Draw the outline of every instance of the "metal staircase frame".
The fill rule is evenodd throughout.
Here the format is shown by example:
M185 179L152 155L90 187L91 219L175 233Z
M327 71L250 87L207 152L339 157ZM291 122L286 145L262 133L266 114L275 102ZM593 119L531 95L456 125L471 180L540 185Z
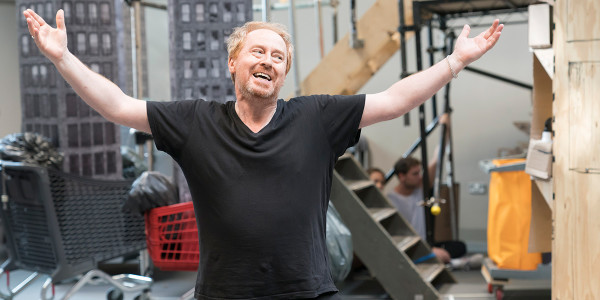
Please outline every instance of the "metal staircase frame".
M437 299L441 299L437 289L443 284L456 282L443 263L431 252L431 248L420 237L407 221L399 214L393 205L373 183L358 162L350 155L344 155L337 162L335 168L331 194L331 200L352 233L354 252L393 299Z

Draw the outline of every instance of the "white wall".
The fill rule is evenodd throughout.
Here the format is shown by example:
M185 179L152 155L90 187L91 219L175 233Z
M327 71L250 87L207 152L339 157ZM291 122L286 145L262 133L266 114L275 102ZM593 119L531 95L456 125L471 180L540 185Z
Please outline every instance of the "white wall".
M21 117L20 84L18 60L17 13L16 8L14 3L0 2L0 42L0 77L0 91L2 91L0 98L0 138L12 133L21 132Z
M146 7L144 13L145 13L147 45L147 55L149 76L148 77L148 94L150 99L155 100L170 100L169 56L168 31L168 16L166 11L154 8ZM167 0L159 0L152 2L167 5Z

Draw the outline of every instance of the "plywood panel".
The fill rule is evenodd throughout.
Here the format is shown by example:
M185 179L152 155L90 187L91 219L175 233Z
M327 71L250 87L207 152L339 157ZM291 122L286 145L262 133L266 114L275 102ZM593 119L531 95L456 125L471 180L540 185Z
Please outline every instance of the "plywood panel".
M600 242L600 218L597 216L600 211L600 193L597 188L599 183L600 175L572 173L574 197L577 201L575 203L575 227L572 233L574 236L574 248L573 263L575 267L576 275L574 283L575 295L574 299L597 299L600 294L600 285L598 285L600 278Z
M553 83L554 98L553 111L555 119L554 156L554 209L552 299L596 299L600 293L596 283L600 282L600 240L598 236L600 229L600 219L596 216L600 208L600 173L583 173L586 168L597 164L600 151L598 126L600 109L598 105L600 78L599 72L600 64L600 24L600 0L568 0L555 2L555 34L554 38L555 72Z
M600 40L600 1L594 0L567 0L567 27L568 41L579 41Z
M552 267L552 299L574 299L574 272L576 268L573 263L574 246L574 237L572 233L574 229L572 213L573 209L573 197L570 174L568 167L569 139L568 130L569 126L568 83L567 30L567 2L572 0L555 2L554 12L555 28L554 37L555 71L553 83L553 90L555 94L553 106L553 112L555 119L554 126L555 134L553 142L553 150L555 157L553 168L555 201L553 213L553 231L552 254L553 258Z
M569 168L576 171L583 172L596 170L600 171L600 155L598 155L598 146L600 142L600 128L598 125L600 121L600 78L600 62L574 62L569 64L569 135L570 139L569 160Z

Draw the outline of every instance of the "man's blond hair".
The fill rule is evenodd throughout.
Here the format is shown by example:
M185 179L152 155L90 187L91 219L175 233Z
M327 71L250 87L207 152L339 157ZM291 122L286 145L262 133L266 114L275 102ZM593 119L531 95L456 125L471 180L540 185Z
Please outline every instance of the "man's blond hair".
M255 21L245 23L242 27L236 27L231 35L228 37L227 42L228 60L237 58L242 48L246 38L247 34L255 30L262 29L268 29L278 34L285 42L287 50L286 73L287 74L291 68L293 52L293 47L290 35L284 25L277 23ZM235 85L235 75L231 72L231 78Z

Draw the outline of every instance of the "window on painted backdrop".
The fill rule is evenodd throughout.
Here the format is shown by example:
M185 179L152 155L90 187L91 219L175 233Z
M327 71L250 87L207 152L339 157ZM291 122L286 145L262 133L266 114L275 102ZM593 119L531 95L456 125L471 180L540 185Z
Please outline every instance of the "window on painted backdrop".
M93 25L97 24L98 20L98 11L97 4L95 3L89 3L88 6L88 15L89 23Z
M112 44L111 37L109 33L103 33L102 36L102 50L104 55L111 55L112 53Z
M96 33L90 33L89 36L89 53L92 55L98 55L99 51L99 47L98 34Z
M215 50L219 50L220 39L219 38L219 31L215 30L213 30L212 32L211 30L210 41L210 50L217 51Z
M110 23L110 5L107 3L101 3L100 6L100 17L102 24L109 25Z
M198 50L205 51L206 49L206 39L205 32L203 31L199 31L197 34L197 42Z
M207 73L206 63L204 59L199 59L198 61L198 65L197 74L199 78L206 78L208 71Z
M31 81L33 86L37 86L39 83L39 69L37 65L33 65L31 68Z
M181 5L181 21L184 22L190 22L190 16L191 12L190 8L190 4L186 3Z
M245 17L246 11L245 4L243 3L238 3L237 6L237 22L239 22L241 23L246 21L246 15Z
M182 46L183 50L192 50L192 41L191 32L183 32L182 37Z
M219 78L220 76L220 70L221 66L220 61L219 59L212 59L211 62L212 62L211 69L211 77L215 78Z
M84 54L85 56L87 49L87 43L86 34L84 33L77 33L77 50L79 54Z
M41 83L43 86L47 86L48 84L48 74L46 65L40 65L40 71L39 69L40 75L40 79Z
M32 40L30 36L28 35L23 35L21 38L21 52L23 56L28 56L30 52L30 40Z
M233 18L232 4L228 2L224 3L223 4L223 22L228 23L232 22Z
M75 15L76 23L81 25L85 24L86 15L85 12L85 8L84 3L78 2L76 3L75 4Z
M215 2L213 2L209 4L209 22L212 23L217 23L218 21L218 13L219 9L218 8L218 4Z
M205 6L202 2L202 4L196 4L195 8L196 12L196 22L204 22L205 20Z
M183 74L185 79L189 79L192 78L192 72L191 61L189 60L184 60L184 70Z

